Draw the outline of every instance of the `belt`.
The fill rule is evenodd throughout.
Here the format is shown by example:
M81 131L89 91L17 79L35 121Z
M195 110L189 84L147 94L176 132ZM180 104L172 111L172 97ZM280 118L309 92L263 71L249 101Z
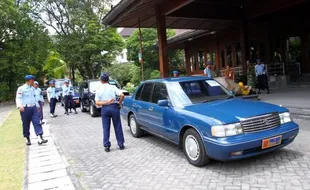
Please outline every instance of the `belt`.
M23 105L23 107L33 107L37 105L34 104L25 104L27 105Z

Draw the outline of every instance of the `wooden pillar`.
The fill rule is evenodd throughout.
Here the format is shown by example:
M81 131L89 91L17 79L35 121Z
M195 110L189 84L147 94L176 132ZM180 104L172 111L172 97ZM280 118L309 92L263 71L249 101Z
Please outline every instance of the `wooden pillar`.
M185 59L186 71L186 75L189 76L191 75L191 67L190 56L188 44L185 44L184 53L185 51Z
M166 30L165 15L161 15L160 13L160 9L158 6L156 9L156 18L157 26L158 40L159 56L160 70L161 76L162 78L167 77L169 77L169 67L168 52L167 41Z
M221 69L221 58L220 45L219 36L220 35L216 34L216 53L217 51L216 58L216 68L219 72Z
M246 21L242 21L241 23L240 32L240 42L241 46L242 62L242 66L243 74L246 75L247 73L247 62L249 59L249 52L248 35L248 23Z

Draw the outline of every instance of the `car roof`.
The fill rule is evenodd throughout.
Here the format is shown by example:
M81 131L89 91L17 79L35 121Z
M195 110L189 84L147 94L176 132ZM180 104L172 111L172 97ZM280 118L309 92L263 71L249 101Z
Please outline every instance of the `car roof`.
M189 81L202 80L214 80L212 79L211 79L205 76L190 76L188 77L181 77L169 78L153 79L145 81L143 81L143 83L154 82L185 82Z

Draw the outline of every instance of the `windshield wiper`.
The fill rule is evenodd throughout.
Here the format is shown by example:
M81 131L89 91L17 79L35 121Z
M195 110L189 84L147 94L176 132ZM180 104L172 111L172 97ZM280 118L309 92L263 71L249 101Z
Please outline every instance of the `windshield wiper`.
M215 101L218 99L208 99L201 102L203 103Z
M229 95L226 99L231 99L235 97L233 95Z

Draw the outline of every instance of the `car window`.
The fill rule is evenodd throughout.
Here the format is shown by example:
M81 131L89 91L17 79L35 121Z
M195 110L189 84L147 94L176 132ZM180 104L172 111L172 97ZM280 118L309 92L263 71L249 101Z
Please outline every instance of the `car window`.
M147 83L146 85L145 83L141 94L141 99L139 100L144 101L150 102L148 101L150 101L150 97L154 84L152 83Z
M141 85L137 92L135 96L135 100L140 100L141 98L141 93L144 86L145 85Z
M159 100L166 100L168 97L167 89L165 84L161 83L156 83L154 88L152 98L152 102L157 104Z

